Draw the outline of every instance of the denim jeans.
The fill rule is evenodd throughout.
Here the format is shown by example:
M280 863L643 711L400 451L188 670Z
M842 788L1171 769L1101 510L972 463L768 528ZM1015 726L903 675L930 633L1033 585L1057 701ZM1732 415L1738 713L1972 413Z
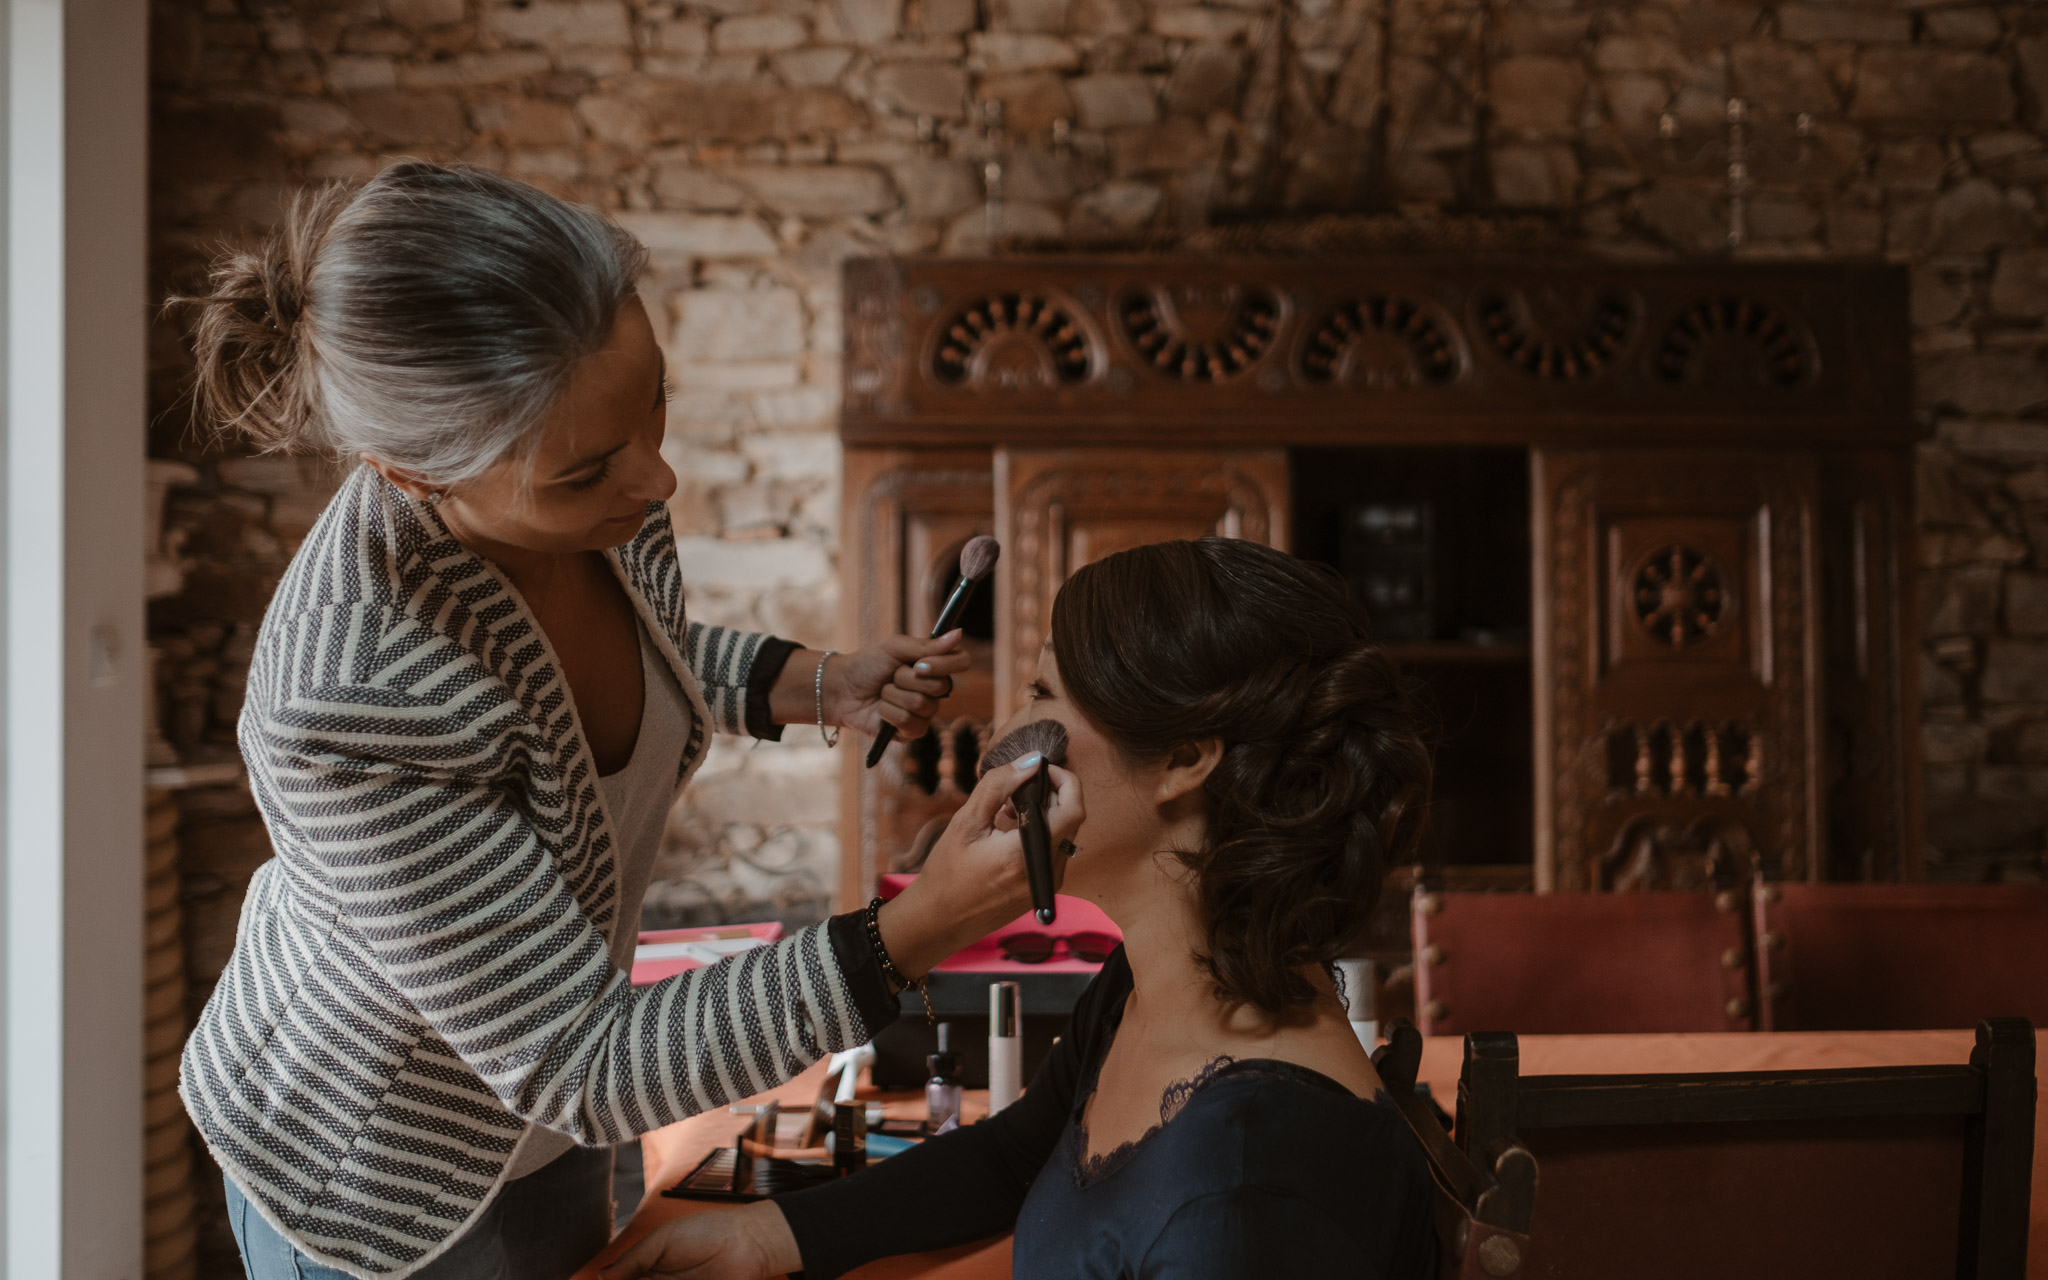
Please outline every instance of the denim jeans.
M565 1280L609 1242L613 1223L611 1150L577 1147L531 1174L505 1184L487 1208L449 1248L407 1280ZM248 1203L231 1179L226 1186L228 1216L249 1280L350 1280L346 1272L316 1263L297 1250Z

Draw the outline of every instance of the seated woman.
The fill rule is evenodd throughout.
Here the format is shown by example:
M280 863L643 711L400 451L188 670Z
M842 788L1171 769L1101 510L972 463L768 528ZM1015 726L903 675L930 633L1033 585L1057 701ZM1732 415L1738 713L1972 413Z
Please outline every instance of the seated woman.
M1086 806L1061 891L1099 903L1125 937L1078 1003L1070 1026L1017 1103L988 1120L936 1137L853 1178L731 1211L704 1213L665 1224L604 1272L607 1280L644 1276L745 1280L800 1270L811 1280L834 1277L880 1256L941 1248L1014 1229L1014 1275L1043 1278L1333 1276L1402 1280L1434 1271L1429 1178L1421 1152L1382 1089L1333 981L1333 962L1361 945L1386 865L1411 855L1427 802L1432 764L1395 665L1371 642L1367 617L1332 571L1250 542L1214 538L1137 547L1081 569L1059 591L1037 681L1016 721L1055 717L1070 731L1068 762Z

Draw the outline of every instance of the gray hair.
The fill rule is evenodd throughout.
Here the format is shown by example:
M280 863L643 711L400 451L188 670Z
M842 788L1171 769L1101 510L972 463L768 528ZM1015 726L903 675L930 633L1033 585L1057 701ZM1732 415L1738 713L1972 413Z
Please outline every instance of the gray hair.
M268 450L332 450L346 463L365 453L439 484L460 484L530 444L578 363L603 345L647 258L637 239L596 210L558 199L522 182L475 167L407 162L392 166L354 192L338 185L297 195L281 228L255 251L225 253L213 266L206 295L181 300L196 306L197 403L218 429Z

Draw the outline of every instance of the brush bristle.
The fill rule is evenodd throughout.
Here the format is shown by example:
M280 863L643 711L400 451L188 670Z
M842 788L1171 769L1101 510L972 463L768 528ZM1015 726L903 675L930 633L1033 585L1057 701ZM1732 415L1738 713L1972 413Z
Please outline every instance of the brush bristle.
M1049 763L1063 764L1068 744L1068 732L1058 720L1042 719L1023 724L992 745L979 763L979 772L984 775L991 770L1016 760L1033 751L1041 752Z
M963 577L976 581L983 579L992 571L1000 556L1000 545L994 537L982 535L974 538L965 544L960 555L960 572Z

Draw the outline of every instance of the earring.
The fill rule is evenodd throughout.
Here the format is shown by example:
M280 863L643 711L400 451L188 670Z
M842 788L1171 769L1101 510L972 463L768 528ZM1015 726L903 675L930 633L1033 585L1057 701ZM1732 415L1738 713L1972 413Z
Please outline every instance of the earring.
M428 500L430 504L438 507L441 503L443 499L444 491L438 490L434 490L428 496Z

